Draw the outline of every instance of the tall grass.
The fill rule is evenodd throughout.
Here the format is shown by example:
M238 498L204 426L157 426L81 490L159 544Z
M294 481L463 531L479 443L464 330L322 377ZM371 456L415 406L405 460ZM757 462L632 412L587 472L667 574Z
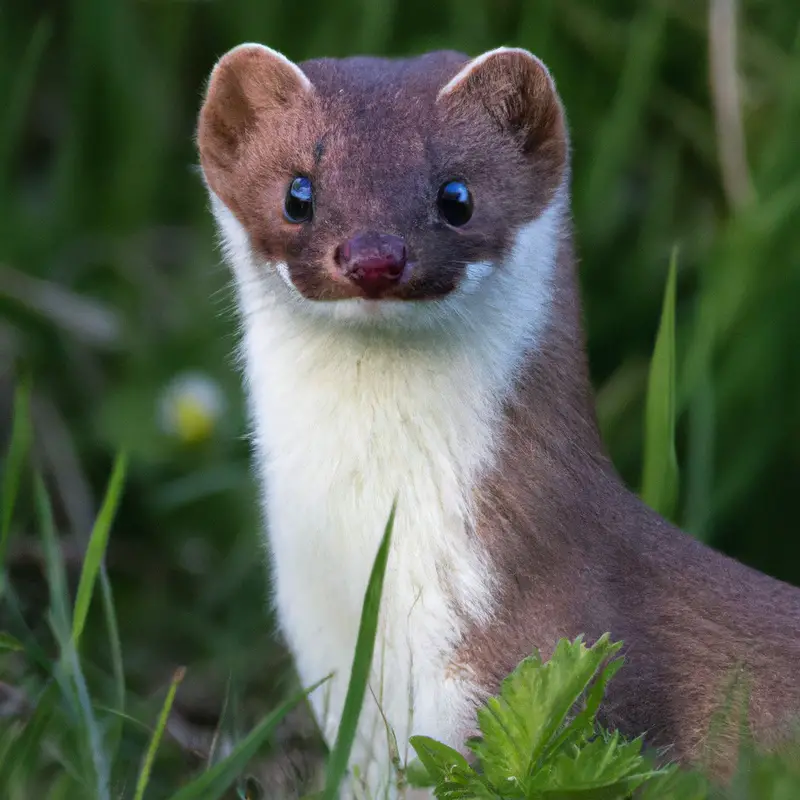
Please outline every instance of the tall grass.
M622 645L605 634L589 648L581 640L559 642L549 663L534 653L520 664L477 714L481 735L467 743L477 757L474 766L453 748L420 734L410 740L420 760L407 764L386 765L388 771L397 768L396 785L432 787L437 797L467 800L543 800L547 798L624 800L637 791L642 797L678 800L708 800L712 797L763 798L800 792L800 777L793 752L767 755L743 746L734 785L716 787L700 772L679 771L675 765L658 766L650 753L642 751L647 735L629 741L598 726L596 718L608 684L624 664L619 652ZM79 645L96 583L105 572L104 562L111 524L123 492L126 461L119 457L86 548L75 596L72 600L47 488L38 473L32 477L45 556L49 604L47 617L56 653L49 659L30 637L28 643L8 632L0 633L0 649L17 655L31 675L24 682L27 702L17 710L18 719L0 729L0 796L12 798L34 796L91 800L130 796L136 800L157 794L150 786L179 687L187 675L184 666L175 670L154 726L125 712L127 698L111 586L106 582L103 597L114 675L111 705L102 705L86 674L91 664L81 656ZM349 759L370 677L396 508L392 507L370 575L338 735L327 760L325 783L318 800L337 800L342 794L346 774L358 768ZM660 330L650 367L645 485L662 504L676 494L677 482L674 464L674 259L665 293ZM238 796L250 800L262 794L245 772L285 716L309 693L321 687L322 681L281 704L232 747L226 756L180 778L177 786L157 793L172 800L213 800L238 787ZM27 385L16 396L14 429L2 496L12 510L30 437ZM134 763L120 755L120 742L131 726L150 732L134 781ZM723 708L711 740L731 722ZM13 596L4 563L0 560L0 575L8 596ZM20 615L24 635L31 635Z
M176 665L191 664L172 709L194 731L218 733L207 709L221 707L228 686L240 687L245 726L250 728L298 689L283 647L270 637L262 564L254 557L260 520L249 474L239 383L230 358L234 330L226 273L218 263L191 139L202 86L216 57L241 40L265 41L294 58L367 52L400 55L444 46L475 53L503 42L531 48L551 66L568 112L574 155L573 193L591 361L601 423L616 464L630 485L696 535L778 577L800 583L795 495L800 469L800 361L796 358L800 192L800 9L794 0L740 1L736 60L711 82L708 4L685 0L522 0L445 2L348 0L297 4L243 0L133 3L126 0L0 0L0 392L2 586L0 680L10 687L29 681L23 696L35 707L23 732L7 739L18 782L34 752L43 783L60 764L52 792L68 792L94 770L90 740L59 737L39 754L37 729L93 714L111 758L139 766ZM665 426L664 395L650 408L647 393L671 255L676 245L674 348L663 357L672 363L675 421ZM76 596L89 542L107 553L84 579L78 639L57 680L48 679L55 655L70 647L75 607L66 604L68 629L55 638L47 616L50 600L42 573L63 574L70 599ZM201 373L221 394L199 439L168 423L163 410L175 385L197 387L184 373ZM732 196L725 175L728 130L717 122L726 80L740 84L748 196ZM28 436L9 412L22 374L34 375L30 409L39 440L31 462L48 489L37 494L22 467ZM129 457L111 542L96 525L119 452ZM186 754L165 737L149 786L156 795L185 769ZM673 478L647 466L651 454L667 452L673 443L681 471L676 493L660 497ZM41 511L51 515L58 548L43 547ZM82 684L101 707L84 709ZM66 686L73 705L57 701Z
M56 653L51 660L40 656L41 651L29 652L26 642L4 631L0 640L3 649L14 653L31 673L22 684L28 695L17 710L18 720L4 727L0 741L0 796L9 798L39 796L103 800L128 796L141 800L147 796L150 779L178 689L187 671L182 667L175 671L143 754L135 783L130 775L132 764L117 758L122 731L116 723L125 723L149 730L149 722L125 714L126 695L115 616L110 584L104 609L107 616L108 648L114 655L114 685L108 706L98 698L86 675L90 662L82 660L79 645L94 589L105 569L103 564L112 520L123 490L125 458L119 458L116 465L83 558L80 578L73 601L70 595L61 548L56 535L50 497L39 475L33 481L45 556L49 602L47 617ZM170 800L212 800L223 797L264 745L285 715L306 695L318 687L314 685L278 707L216 763L182 781L183 785L169 795ZM350 742L365 686L370 662L391 526L390 518L365 607L363 631L354 663L356 708L347 708L350 719ZM12 508L16 489L23 480L24 443L30 441L27 391L18 392L11 455L5 481L4 499ZM328 796L334 797L348 759L349 745L345 739L333 764L343 761L342 768L332 770ZM0 561L0 575L8 589L6 565ZM129 784L134 785L132 796L127 789Z

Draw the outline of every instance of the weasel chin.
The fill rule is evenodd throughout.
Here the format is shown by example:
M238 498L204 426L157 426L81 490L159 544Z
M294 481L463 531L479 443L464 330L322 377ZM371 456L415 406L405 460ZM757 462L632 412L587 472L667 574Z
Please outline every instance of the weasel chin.
M441 301L431 300L416 300L352 298L326 301L306 300L304 306L317 316L327 318L340 323L376 328L395 329L422 328L429 327L442 317Z

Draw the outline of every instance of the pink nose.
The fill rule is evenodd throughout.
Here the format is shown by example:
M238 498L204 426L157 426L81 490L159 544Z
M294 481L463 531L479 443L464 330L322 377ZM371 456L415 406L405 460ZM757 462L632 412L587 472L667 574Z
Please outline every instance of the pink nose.
M335 254L336 261L343 275L360 288L367 297L374 299L379 297L401 281L407 264L407 252L403 238L393 235L368 232L356 235L338 247Z

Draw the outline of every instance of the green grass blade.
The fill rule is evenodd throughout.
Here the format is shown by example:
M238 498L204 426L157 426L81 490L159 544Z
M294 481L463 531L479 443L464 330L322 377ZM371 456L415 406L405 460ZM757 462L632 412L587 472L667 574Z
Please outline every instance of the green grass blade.
M95 584L99 577L105 622L109 641L115 690L115 702L119 711L125 711L125 684L121 645L110 583L103 563L110 531L123 489L127 464L127 457L122 454L117 457L102 505L92 530L84 559L73 611L72 636L74 647L78 648L90 606ZM121 735L121 721L116 717L109 727L106 738L106 757L111 761L115 756Z
M13 624L17 631L16 638L22 642L27 659L41 669L43 673L48 674L52 665L48 655L37 641L23 614L21 601L14 587L8 583L5 588L5 593L3 597L3 610L9 617L8 622Z
M14 509L19 489L24 462L30 446L31 438L30 412L29 408L30 388L28 382L22 382L15 391L14 404L14 414L9 447L4 465L2 487L0 491L0 595L4 582L4 571L5 557Z
M9 634L4 632L0 632L0 651L7 651L18 652L24 650L24 645L17 639Z
M360 625L347 694L336 740L328 762L324 800L336 800L342 780L346 772L370 673L377 630L382 593L396 511L396 501L392 507L375 560L365 595Z
M104 614L110 651L114 684L114 697L116 704L116 711L123 716L126 704L126 687L121 643L112 591L105 567L101 565L100 578ZM109 759L113 762L117 751L122 732L122 716L119 716L109 727L107 738L107 750Z
M35 709L22 730L16 737L6 751L0 763L0 797L10 797L10 783L18 771L23 771L29 778L38 772L38 756L42 750L42 743L55 712L58 698L58 685L52 681L40 694L36 700Z
M675 380L676 365L675 342L676 254L672 253L660 324L650 368L646 402L644 461L641 496L645 503L665 517L670 517L674 512L678 494L678 472L675 442L676 397Z
M286 715L309 694L318 688L324 681L320 682L285 702L263 720L240 742L226 758L219 761L215 766L201 774L194 781L171 796L170 800L217 800L223 796L224 792L236 782L246 765L250 762Z
M11 165L14 161L18 140L22 132L26 114L33 94L37 72L53 29L52 20L48 17L42 17L34 29L23 57L15 71L15 77L10 96L3 110L3 123L0 127L0 197L6 198L7 194L3 191L8 181Z
M590 228L590 235L593 240L604 240L611 234L621 218L621 210L614 191L625 166L629 161L642 131L643 122L646 118L644 111L653 92L657 90L657 69L664 50L664 34L667 16L665 3L640 4L638 13L629 25L628 46L613 104L606 114L595 139L595 149L591 159L591 167L586 176L586 186L581 195L585 219Z
M117 457L103 502L92 531L84 559L74 607L72 631L73 640L77 648L84 628L96 581L102 565L107 545L110 530L123 488L127 463L126 455L122 454Z
M77 701L80 717L80 732L85 739L91 764L92 775L96 789L95 796L98 800L110 800L110 764L98 726L88 688L78 655L71 639L67 638L61 642L61 663L65 669L67 681L62 681L62 687L72 684L73 696Z
M35 500L41 531L50 599L50 610L58 641L64 641L69 635L68 595L66 574L62 555L58 543L50 500L43 480L38 474L35 478Z
M35 490L36 502L41 529L50 599L49 621L60 650L60 658L54 673L66 701L77 715L82 742L86 745L85 753L91 763L93 782L96 787L96 797L100 800L109 797L109 783L108 760L104 751L99 730L93 711L88 689L72 639L68 613L69 603L66 574L63 558L57 539L50 500L42 478L38 474L35 479Z
M177 690L185 675L185 668L179 668L174 675L147 750L137 781L134 800L142 800L148 784L157 751L164 733Z
M217 725L210 745L206 762L207 769L209 769L219 761L218 754L218 746L224 726L227 724L229 716L229 705L231 701L232 681L232 675L229 673L226 683L226 689Z

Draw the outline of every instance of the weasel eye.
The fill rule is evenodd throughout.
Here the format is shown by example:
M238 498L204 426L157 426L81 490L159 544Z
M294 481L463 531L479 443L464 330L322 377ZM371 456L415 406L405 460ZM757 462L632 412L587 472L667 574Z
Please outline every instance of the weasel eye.
M301 223L311 219L313 208L313 193L310 178L300 176L293 179L286 196L284 203L284 214L287 220L292 223Z
M451 181L442 185L438 194L437 203L440 213L447 223L456 227L466 224L472 216L473 210L473 198L465 183L458 181Z

